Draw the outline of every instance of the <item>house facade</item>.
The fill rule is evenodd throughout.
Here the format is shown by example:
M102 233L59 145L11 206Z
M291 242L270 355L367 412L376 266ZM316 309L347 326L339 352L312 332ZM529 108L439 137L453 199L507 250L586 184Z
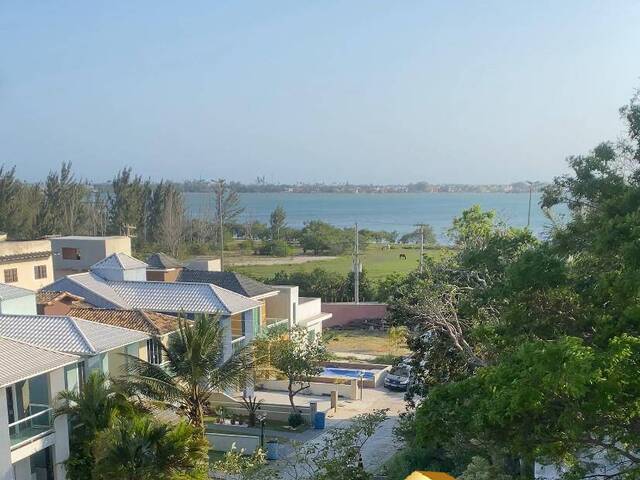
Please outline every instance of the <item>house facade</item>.
M112 255L92 266L88 272L65 276L43 289L47 291L64 291L83 298L85 302L99 308L133 310L142 310L178 316L191 319L198 314L212 314L219 315L219 320L225 332L224 357L229 358L234 350L244 345L254 337L260 322L260 303L252 299L212 284L198 283L146 281L147 264L121 253Z
M53 268L56 279L64 276L70 274L87 271L89 267L112 254L121 252L127 255L131 256L131 239L127 236L61 236L59 237L50 237L51 249L53 253ZM52 278L49 283L54 280Z
M32 290L37 290L52 282L54 278L51 244L49 240L21 241L9 241L0 236L0 283L11 285Z
M67 389L65 374L67 370L77 369L79 357L46 349L0 337L0 348L3 353L3 361L0 370L0 480L64 480L66 476L63 462L69 457L69 430L67 416L53 417L54 400L60 391Z
M259 330L263 331L273 326L284 325L290 328L296 326L304 327L308 330L311 336L321 335L324 321L332 317L331 313L322 312L320 298L306 297L299 296L299 288L296 286L268 285L245 276L234 272L204 271L187 267L181 271L177 279L182 282L193 282L208 283L222 287L248 297L260 303L260 313Z

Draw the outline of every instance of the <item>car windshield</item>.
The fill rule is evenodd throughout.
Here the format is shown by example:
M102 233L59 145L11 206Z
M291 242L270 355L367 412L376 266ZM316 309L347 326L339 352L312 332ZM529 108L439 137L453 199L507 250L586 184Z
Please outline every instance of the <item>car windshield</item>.
M390 373L397 376L404 377L408 377L409 375L409 371L408 367L404 366L397 366L392 369Z

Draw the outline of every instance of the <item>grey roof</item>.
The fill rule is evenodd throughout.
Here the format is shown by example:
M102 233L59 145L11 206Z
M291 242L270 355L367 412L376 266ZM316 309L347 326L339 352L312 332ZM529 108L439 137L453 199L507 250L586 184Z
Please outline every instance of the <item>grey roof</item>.
M2 354L0 357L0 388L13 384L76 362L80 359L78 357L49 350L9 339L0 337L0 350Z
M242 312L261 306L258 302L244 296L211 284L175 282L127 281L111 281L103 279L94 273L88 272L65 277L44 288L44 290L63 290L83 297L85 301L101 308L114 308L150 310L160 312L220 313L226 315Z
M153 269L161 269L159 270L168 269L181 268L185 265L174 258L164 253L158 252L150 255L146 258L146 262L149 267Z
M6 284L0 283L0 300L5 300L22 297L29 295L34 295L35 293L34 291L23 288Z
M114 253L96 263L90 267L90 270L109 269L115 269L122 270L147 268L147 264L124 253Z
M92 272L87 272L67 276L59 279L47 286L43 287L43 291L66 291L80 296L84 298L86 302L100 308L129 308L128 303L111 288L106 280Z
M0 337L7 338L43 348L60 352L89 356L104 352L126 345L149 338L149 336L144 333L66 316L34 315L0 315Z
M109 282L109 284L117 294L127 302L130 308L151 310L163 312L185 312L204 313L219 312L227 315L252 309L260 306L260 304L251 299L214 285L201 283L123 281L125 282Z
M278 291L276 287L271 286L234 272L201 271L197 270L185 269L180 272L177 280L183 282L187 282L210 283L242 295L249 297L255 297Z

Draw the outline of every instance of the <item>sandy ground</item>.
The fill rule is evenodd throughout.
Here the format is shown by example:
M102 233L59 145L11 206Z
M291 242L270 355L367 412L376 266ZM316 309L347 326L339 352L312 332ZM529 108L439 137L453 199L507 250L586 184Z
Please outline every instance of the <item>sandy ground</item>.
M298 255L300 256L278 257L230 257L227 259L227 263L234 266L267 265L296 264L301 264L310 262L330 260L338 258L334 256L318 256Z

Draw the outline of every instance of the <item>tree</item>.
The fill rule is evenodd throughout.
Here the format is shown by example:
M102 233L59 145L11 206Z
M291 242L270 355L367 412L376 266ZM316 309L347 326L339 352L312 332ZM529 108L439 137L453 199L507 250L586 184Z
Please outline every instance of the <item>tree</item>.
M389 354L392 355L397 355L399 349L402 344L406 341L406 337L409 329L405 326L391 326L388 332Z
M172 256L177 256L184 239L185 219L185 215L184 202L182 194L175 186L170 184L163 190L163 206L160 218L160 242L170 251ZM156 189L160 188L159 185Z
M139 243L147 240L148 213L151 194L151 186L149 181L144 182L140 176L134 176L131 168L124 168L118 172L111 183L112 191L108 197L109 225L109 232L116 235L127 234L135 230Z
M424 244L427 246L432 246L437 244L437 238L434 231L432 226L427 224L423 224L422 226L417 228L413 231L408 233L401 236L399 240L400 243L415 243L419 244L424 236Z
M288 381L288 396L293 412L297 412L294 399L297 394L309 387L311 377L318 375L322 370L320 363L328 358L325 342L320 338L310 338L306 328L296 326L286 333L276 329L271 330L264 341L269 352L269 361L271 366L285 375Z
M286 225L286 212L282 206L278 205L270 215L270 221L271 239L275 241L281 240L281 232L285 229Z
M217 229L216 234L216 242L219 246L222 258L224 246L224 230L230 223L235 223L244 210L241 205L239 196L237 192L226 184L224 179L218 179L213 184L216 201L215 217L214 221Z
M179 331L171 337L167 345L158 342L167 361L162 367L134 357L129 357L128 368L129 376L123 381L128 388L154 400L162 402L169 408L173 409L186 416L190 424L204 432L204 414L214 393L231 389L241 389L250 378L253 365L253 349L251 345L244 346L225 360L223 345L225 334L218 315L197 315L192 323L179 319Z
M50 172L46 180L43 193L43 200L38 212L37 222L41 236L55 234L70 235L78 233L86 222L87 210L85 202L89 192L87 185L74 179L71 162L63 162L60 172Z
M20 239L29 239L35 236L37 228L37 217L40 204L42 200L42 194L38 185L28 185L21 182L15 177L15 166L7 169L0 164L0 232L8 234L11 238Z
M109 480L114 478L130 480L184 480L188 479L203 480L208 478L208 443L196 428L183 421L174 425L162 424L146 415L117 418L111 426L98 434L95 444L95 455L96 461L92 478L99 480Z
M353 229L339 229L325 222L317 220L306 222L301 232L300 243L305 252L312 251L316 256L321 253L340 254L353 247Z
M119 384L109 381L105 375L99 372L93 372L86 380L79 391L67 391L60 392L57 398L57 406L54 413L55 416L67 415L71 423L74 427L71 431L70 442L71 446L69 459L65 462L68 478L72 480L83 480L90 478L95 463L93 451L95 440L98 433L108 427L113 418L117 415L130 415L136 410L134 405L127 400L127 394L126 390L121 389Z

